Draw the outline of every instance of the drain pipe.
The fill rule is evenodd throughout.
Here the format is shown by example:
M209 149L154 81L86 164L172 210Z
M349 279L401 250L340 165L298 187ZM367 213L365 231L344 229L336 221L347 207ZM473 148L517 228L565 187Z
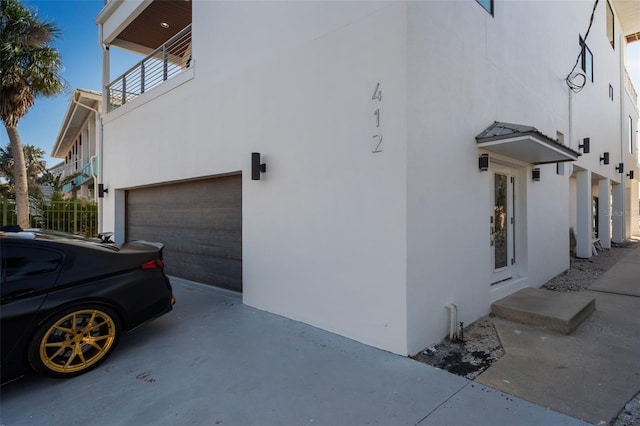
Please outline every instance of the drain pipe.
M449 312L449 331L448 336L450 341L455 341L458 337L458 326L457 313L458 309L456 304L450 304L446 306L446 307Z

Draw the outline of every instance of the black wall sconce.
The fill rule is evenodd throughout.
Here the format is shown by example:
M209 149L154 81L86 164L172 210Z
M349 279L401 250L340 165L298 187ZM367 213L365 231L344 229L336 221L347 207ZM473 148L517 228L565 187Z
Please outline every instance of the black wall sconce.
M104 194L108 193L108 188L106 188L105 189L104 184L98 184L98 196L99 198L103 198L104 196Z
M540 177L541 173L540 172L540 168L533 168L532 171L532 180L535 181L540 181Z
M627 177L629 177L629 179L633 180L634 178L634 170L630 170L628 174L627 173Z
M251 177L252 180L261 180L261 173L266 172L266 164L262 163L261 165L261 153L252 153Z
M488 171L489 165L489 155L487 154L481 154L478 163L480 172L481 171Z
M604 162L605 165L608 165L609 163L609 152L605 152L600 158L600 162Z
M585 154L590 152L590 138L584 138L583 140L583 144L581 144L579 145L579 149L582 149Z
M624 173L624 163L619 163L619 165L614 168L619 172L617 173Z

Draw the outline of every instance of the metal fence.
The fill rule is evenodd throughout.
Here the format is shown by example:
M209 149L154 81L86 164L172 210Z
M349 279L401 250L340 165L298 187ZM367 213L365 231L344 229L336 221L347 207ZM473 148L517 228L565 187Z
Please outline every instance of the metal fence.
M71 199L59 201L32 200L30 207L30 227L65 232L81 235L88 237L95 237L98 232L98 211L96 202L82 200ZM17 222L14 200L0 198L0 218L2 226L16 224Z

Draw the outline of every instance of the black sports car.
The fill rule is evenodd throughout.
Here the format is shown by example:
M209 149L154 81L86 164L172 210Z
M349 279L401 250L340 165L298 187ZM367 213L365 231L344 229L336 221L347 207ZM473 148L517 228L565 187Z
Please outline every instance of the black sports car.
M0 323L1 352L0 367L2 383L22 375L31 368L38 373L56 377L69 377L81 374L95 367L113 351L121 335L171 310L175 301L162 259L163 244L142 241L130 242L120 246L107 242L108 237L94 240L43 231L0 230L0 288L1 292Z

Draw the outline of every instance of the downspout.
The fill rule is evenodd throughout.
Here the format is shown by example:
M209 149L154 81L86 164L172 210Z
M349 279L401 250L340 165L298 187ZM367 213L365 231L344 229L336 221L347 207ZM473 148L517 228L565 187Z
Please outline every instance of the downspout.
M620 144L621 152L620 163L625 164L625 153L624 139L625 131L624 97L626 96L625 91L625 71L624 58L627 53L622 51L626 45L622 40L622 35L619 40L620 49L618 49L620 66L620 75L619 79L620 91L619 101L620 105ZM625 200L626 190L625 172L618 174L620 175L621 195L622 217L622 224L621 228L622 234L622 241L626 241L626 232L627 212ZM623 167L624 171L626 171L626 166Z
M109 99L105 89L108 84L110 76L110 60L109 47L103 43L103 25L101 22L98 26L99 32L99 42L102 55L102 100L101 107L104 112L107 108L106 106ZM99 184L103 184L103 130L102 115L100 118L100 123L98 141L98 180ZM104 204L102 198L98 197L98 228L100 233L104 232Z

